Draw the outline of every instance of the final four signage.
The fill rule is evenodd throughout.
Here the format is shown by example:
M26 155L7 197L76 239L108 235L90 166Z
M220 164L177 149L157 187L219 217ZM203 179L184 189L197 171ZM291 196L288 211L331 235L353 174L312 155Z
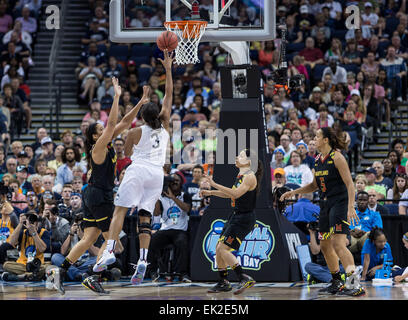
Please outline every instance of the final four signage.
M246 236L238 251L233 251L233 253L237 258L243 269L260 270L262 263L270 260L270 256L274 249L275 245L275 239L270 227L257 220L254 228L252 232ZM212 223L209 231L204 238L203 243L203 252L205 256L210 262L213 271L217 271L217 267L215 259L216 250L216 246L221 233L224 226L225 220L217 219Z

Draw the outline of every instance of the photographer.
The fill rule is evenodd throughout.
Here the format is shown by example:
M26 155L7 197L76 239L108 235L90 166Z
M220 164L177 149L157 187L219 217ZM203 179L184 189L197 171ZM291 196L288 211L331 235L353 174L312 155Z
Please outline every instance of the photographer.
M44 257L44 253L50 246L50 235L48 231L43 228L39 228L39 217L34 211L30 211L26 214L21 214L20 216L19 223L13 233L9 236L9 244L15 248L19 247L20 251L19 257L17 261L8 261L3 264L4 272L2 276L3 281L22 281L26 280L31 281L39 281L45 276Z
M45 221L46 229L51 231L51 253L55 253L60 252L63 241L64 242L70 231L70 226L68 220L59 216L59 212L54 200L46 200L43 213L43 219L47 219Z
M74 219L78 214L83 213L82 199L82 195L80 193L76 192L72 192L71 194L70 201L71 206L69 209L69 214L65 215L64 218L68 220L70 224L72 223Z
M84 234L82 226L83 214L79 214L75 216L74 221L64 242L59 253L54 253L51 258L51 263L56 266L61 266L61 265L72 248L77 244ZM83 275L88 271L89 267L95 264L99 249L95 245L91 245L91 247L68 269L67 276L69 280L74 281L82 281Z
M320 207L312 203L311 200L313 200L313 193L306 193L299 196L299 200L295 203L288 205L285 210L284 214L288 220L296 225L296 226L307 234L307 228L305 231L305 227L307 223L315 222L320 212Z
M322 282L325 283L329 283L332 278L330 271L327 266L326 261L321 251L320 245L320 241L318 233L318 223L315 222L307 224L307 228L309 233L310 239L308 243L311 255L311 262L309 262L305 265L305 269L308 274L308 283L311 284ZM345 272L343 267L340 263L340 272L343 278L343 280L345 276Z
M162 215L162 224L160 229L152 235L149 248L147 260L152 274L152 280L158 280L157 269L160 252L166 245L173 244L176 248L174 272L181 274L180 280L184 282L191 282L187 275L188 271L189 257L189 240L187 230L190 210L192 201L190 195L182 191L182 179L178 173L170 175L172 179L166 191L165 189L156 204L154 212L154 216Z
M7 250L12 250L13 248L7 241L9 237L17 226L19 221L10 202L6 201L6 195L2 195L2 202L0 206L1 219L0 222L0 272L2 272L3 265L7 258Z

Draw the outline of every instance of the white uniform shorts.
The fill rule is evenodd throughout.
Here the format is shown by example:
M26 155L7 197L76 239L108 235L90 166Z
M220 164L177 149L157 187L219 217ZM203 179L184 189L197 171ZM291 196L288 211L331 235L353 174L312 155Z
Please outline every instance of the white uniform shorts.
M158 167L135 163L132 163L126 170L124 177L120 185L114 201L115 206L130 208L138 207L138 210L143 209L153 214L155 205L161 194L163 187L164 173L162 168Z

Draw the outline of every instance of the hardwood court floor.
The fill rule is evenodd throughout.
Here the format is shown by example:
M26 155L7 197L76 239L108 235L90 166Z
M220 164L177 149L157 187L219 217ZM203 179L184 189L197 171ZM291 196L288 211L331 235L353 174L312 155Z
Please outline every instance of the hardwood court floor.
M99 296L84 287L79 283L66 283L65 287L66 291L66 295L60 295L57 291L45 289L45 281L36 283L6 282L0 281L0 300L238 300L351 300L408 300L408 283L398 284L391 286L374 286L370 283L364 283L367 292L365 296L356 298L339 296L318 296L317 292L321 288L325 286L325 284L308 285L302 282L294 283L259 283L238 296L228 293L208 294L207 289L214 284L206 283L193 283L189 284L179 283L168 283L164 282L158 283L147 282L137 286L131 285L127 279L115 282L110 282L103 285L106 290L110 290L110 294L105 296Z

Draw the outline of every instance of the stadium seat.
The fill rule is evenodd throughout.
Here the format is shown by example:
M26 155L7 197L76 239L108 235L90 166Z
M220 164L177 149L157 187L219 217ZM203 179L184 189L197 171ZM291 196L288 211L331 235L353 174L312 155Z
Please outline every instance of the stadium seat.
M150 77L151 73L151 69L149 68L139 68L138 71L138 79L140 83L147 83Z
M399 23L400 23L398 18L394 17L390 17L386 18L386 23L385 32L391 35L392 35L393 31L395 31Z
M391 43L388 41L383 41L379 42L378 46L378 50L381 52L384 52Z
M344 64L340 65L345 68L347 72L351 71L352 72L357 75L357 74L360 70L361 69L357 66L359 65L353 64L345 64L343 65Z
M341 40L341 41L345 39L345 36L348 30L342 30L334 29L336 30L332 30L332 37L330 38L334 39L332 38L337 38Z
M287 53L298 52L304 49L305 47L304 41L299 43L289 43L287 46Z
M133 56L129 59L135 61L136 65L139 66L142 64L149 64L150 66L150 57L144 56L140 57L136 56Z
M152 52L151 48L149 45L141 44L136 44L132 46L131 51L131 56L136 56L140 57L145 56L150 57Z
M385 204L384 207L386 207L389 211L390 215L399 215L399 208L398 204Z
M126 62L128 59L129 53L128 46L126 45L112 45L109 51L109 56L114 56L119 61Z
M324 64L316 64L313 70L313 78L315 82L317 82L321 80L323 73L324 69L328 66Z
M105 52L103 53L107 54L107 49L106 45L102 44L98 45L97 44L98 52L100 53Z

